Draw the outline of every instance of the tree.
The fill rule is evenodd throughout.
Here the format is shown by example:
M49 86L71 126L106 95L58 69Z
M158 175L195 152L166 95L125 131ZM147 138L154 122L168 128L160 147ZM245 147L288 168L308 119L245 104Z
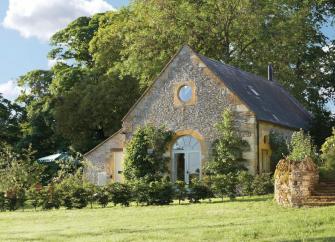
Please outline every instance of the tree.
M20 139L21 135L19 124L22 118L24 113L23 108L16 104L12 103L8 100L2 97L1 92L0 94L0 138L1 142L4 142L14 147Z
M6 146L0 153L0 191L5 192L6 194L7 204L10 210L14 210L20 207L24 208L24 206L26 199L26 195L25 191L35 184L39 182L41 173L43 172L42 168L32 159L32 150L23 150L20 155L13 152L12 148Z
M216 125L218 133L218 139L213 146L213 152L212 157L206 169L209 174L214 175L222 175L230 173L234 173L236 174L241 170L245 169L244 166L245 159L243 157L243 152L248 150L250 148L247 142L241 138L241 136L234 125L233 112L227 109L222 113L222 118Z
M218 132L218 139L214 145L212 157L207 166L206 169L207 174L212 177L213 187L217 194L222 197L225 195L232 199L237 195L238 176L239 172L246 169L244 166L245 159L243 157L243 152L249 150L249 144L241 138L241 136L234 125L233 112L227 109L222 114L222 118L216 125Z
M293 93L295 97L308 106L312 106L324 103L324 96L319 95L320 87L327 91L327 98L333 89L329 79L335 71L330 66L332 62L331 55L322 47L331 45L321 30L321 26L327 22L329 16L334 16L334 5L328 1L290 1L286 0L278 1L257 1L241 0L217 1L213 0L195 1L186 0L174 1L139 0L133 2L128 9L115 13L111 13L104 16L108 20L101 27L90 43L90 50L98 65L110 70L119 70L122 75L130 75L139 79L142 87L148 86L175 52L184 44L188 44L204 55L261 75L266 75L266 66L271 62L275 67L275 73L276 79ZM121 48L115 48L119 43L123 43ZM325 68L330 71L324 73Z
M71 145L79 151L84 152L88 150L105 139L118 130L121 126L121 119L133 104L139 95L137 79L126 75L120 76L120 72L112 72L96 65L88 46L102 24L109 20L104 17L110 13L96 14L92 17L80 17L68 25L65 29L61 30L52 36L51 41L52 49L49 54L49 58L57 60L58 63L52 68L54 75L50 88L55 98L54 118L57 124L57 131L70 141Z
M120 78L116 75L105 76L93 71L87 71L82 75L81 80L59 98L57 98L56 105L54 111L54 116L57 123L57 129L63 136L69 140L74 148L79 151L84 152L88 150L121 128L121 120L138 96L138 89L136 80L128 77Z
M39 181L40 176L43 171L41 167L32 157L32 153L31 149L25 150L22 151L22 154L15 154L9 146L0 152L0 191L10 191L14 193L22 189L28 189Z
M24 107L26 114L24 118L20 123L22 135L19 144L19 148L27 148L31 145L35 151L36 149L35 158L39 158L65 149L67 145L66 140L56 132L56 124L53 116L54 98L50 91L50 87L53 77L53 71L36 70L27 73L19 78L18 85L22 88L24 88L17 100L20 105Z
M80 151L85 152L103 140L121 127L121 119L139 96L152 82L165 65L181 46L187 43L200 53L223 62L260 75L266 76L266 67L270 62L274 65L276 81L287 89L306 107L315 114L315 122L311 132L319 145L323 144L323 139L330 135L333 119L329 123L325 109L325 103L334 98L334 71L335 49L334 40L328 39L320 29L335 12L334 2L330 0L294 0L266 1L232 0L223 1L207 0L183 0L177 1L135 0L129 6L117 11L109 12L88 17L80 17L58 32L51 39L52 48L48 57L57 62L50 71L37 70L26 74L19 81L21 87L28 87L33 93L24 92L20 98L24 108L25 120L19 122L23 136L19 147L27 147L30 143L37 151L36 156L42 156L71 146ZM318 134L316 126L323 124L323 132Z
M128 144L126 148L124 175L127 181L146 179L148 182L161 180L167 170L166 165L168 158L163 155L166 151L168 142L172 139L172 132L166 131L163 127L157 128L148 124L148 126L138 128L134 134L131 140Z

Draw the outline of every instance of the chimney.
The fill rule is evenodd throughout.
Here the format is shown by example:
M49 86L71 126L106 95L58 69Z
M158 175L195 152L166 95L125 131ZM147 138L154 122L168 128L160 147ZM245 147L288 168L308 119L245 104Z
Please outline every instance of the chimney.
M269 64L268 67L268 79L269 81L273 81L273 68L272 64Z

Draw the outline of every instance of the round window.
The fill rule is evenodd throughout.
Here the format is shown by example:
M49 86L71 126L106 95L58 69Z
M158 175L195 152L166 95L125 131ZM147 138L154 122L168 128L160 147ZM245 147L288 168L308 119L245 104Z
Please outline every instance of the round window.
M182 86L179 90L178 95L181 101L186 102L190 101L192 97L192 88L189 86L186 85Z

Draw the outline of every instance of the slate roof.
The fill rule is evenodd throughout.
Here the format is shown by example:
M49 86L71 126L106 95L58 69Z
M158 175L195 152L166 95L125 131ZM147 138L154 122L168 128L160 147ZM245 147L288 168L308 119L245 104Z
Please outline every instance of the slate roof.
M241 70L237 68L208 58L199 54L198 53L199 58L220 78L222 82L250 108L256 115L257 120L265 121L293 128L301 128L308 129L312 117L293 96L288 93L282 86L275 81L270 81L262 77Z

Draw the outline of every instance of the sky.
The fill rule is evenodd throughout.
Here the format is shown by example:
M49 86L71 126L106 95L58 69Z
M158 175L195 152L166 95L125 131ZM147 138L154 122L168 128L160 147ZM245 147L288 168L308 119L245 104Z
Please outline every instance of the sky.
M0 0L0 92L5 97L14 101L20 90L16 86L15 81L20 76L31 70L38 69L48 69L51 63L47 60L47 54L50 49L48 39L51 34L64 27L70 22L83 15L92 15L98 12L104 12L110 10L119 8L128 4L129 0Z
M17 97L19 90L15 82L19 76L31 70L38 69L48 69L52 63L47 58L47 54L50 49L48 42L49 37L58 30L65 27L66 25L80 16L89 16L99 12L104 12L110 10L117 9L128 4L130 0L0 0L0 93L7 98L13 100ZM326 26L322 29L331 39L335 38L335 26ZM331 107L335 110L335 107Z

